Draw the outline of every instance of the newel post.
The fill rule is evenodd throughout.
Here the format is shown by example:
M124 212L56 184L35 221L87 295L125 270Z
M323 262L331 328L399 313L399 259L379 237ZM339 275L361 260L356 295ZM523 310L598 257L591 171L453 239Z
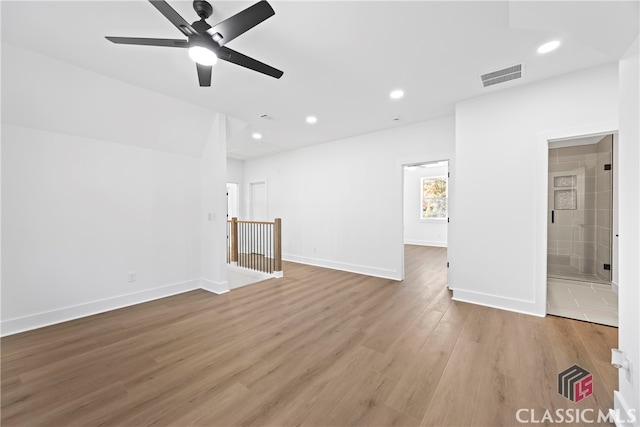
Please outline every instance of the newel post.
M274 223L274 252L275 262L274 271L278 272L282 272L282 257L281 234L281 218L275 218Z
M231 262L236 262L237 264L238 258L238 218L234 216L231 220Z

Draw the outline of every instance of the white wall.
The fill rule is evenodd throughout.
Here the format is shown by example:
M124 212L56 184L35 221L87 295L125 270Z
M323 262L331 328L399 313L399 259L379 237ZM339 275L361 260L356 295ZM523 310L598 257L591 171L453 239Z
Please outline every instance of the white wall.
M2 122L18 126L142 147L197 157L201 157L213 120L214 112L187 102L131 85L25 49L2 43Z
M405 168L404 177L404 243L409 244L442 247L447 247L447 224L446 219L433 219L429 220L421 219L421 178L428 177L446 177L448 172L448 167L446 166L434 166L409 168Z
M640 316L638 308L640 304L640 175L639 167L640 163L640 91L639 38L619 65L620 91L619 171L619 326L619 348L627 354L632 364L632 376L630 382L626 377L625 372L620 371L619 380L619 392L616 396L615 403L617 409L634 409L636 417L640 420Z
M231 182L241 184L243 180L244 170L244 161L240 160L227 158L226 162L227 172L227 182Z
M618 109L618 66L614 64L570 74L525 86L496 92L456 104L456 165L454 203L455 207L450 214L449 245L450 274L449 283L454 290L454 299L539 315L546 314L546 215L547 147L543 134L561 130L570 136L572 128L579 132L605 122L604 128L617 125Z
M2 54L2 295L1 333L5 335L201 287L216 292L225 292L224 246L225 238L226 126L220 125L214 112L3 43ZM223 221L209 221L207 213L220 213ZM127 275L136 271L137 280L129 284Z
M2 124L2 331L4 335L200 287L199 268L200 159L108 142ZM137 281L129 283L127 274L136 271Z
M205 147L201 163L201 199L202 206L201 225L202 239L201 266L202 288L218 294L229 292L226 264L226 216L227 212L226 185L227 172L226 149L226 116L222 114L217 114Z
M270 216L283 218L283 259L396 279L403 278L402 181L404 164L449 159L453 157L454 136L454 121L452 116L441 119L350 138L257 159L245 161L244 194L245 206L248 200L247 186L249 182L266 181L268 186L268 211Z

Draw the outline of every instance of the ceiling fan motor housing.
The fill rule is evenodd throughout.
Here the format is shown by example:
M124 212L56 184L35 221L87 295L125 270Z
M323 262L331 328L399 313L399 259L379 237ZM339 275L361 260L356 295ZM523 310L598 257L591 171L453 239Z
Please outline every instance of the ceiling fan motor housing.
M194 0L193 3L193 7L199 17L204 20L205 19L209 18L213 12L212 6L206 1L202 0Z

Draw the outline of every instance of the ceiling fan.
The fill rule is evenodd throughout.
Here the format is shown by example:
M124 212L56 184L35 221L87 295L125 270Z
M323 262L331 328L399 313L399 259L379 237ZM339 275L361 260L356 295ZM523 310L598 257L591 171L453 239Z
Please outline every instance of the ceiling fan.
M273 9L266 0L262 0L246 9L212 27L205 20L211 16L213 9L207 1L201 0L193 0L193 8L201 19L190 24L186 21L164 0L149 0L174 26L186 36L188 40L174 39L120 37L106 36L106 39L114 43L121 44L188 48L189 55L196 63L198 78L200 86L211 86L212 65L219 59L239 65L275 78L279 78L283 75L282 71L226 47L227 43L275 14Z

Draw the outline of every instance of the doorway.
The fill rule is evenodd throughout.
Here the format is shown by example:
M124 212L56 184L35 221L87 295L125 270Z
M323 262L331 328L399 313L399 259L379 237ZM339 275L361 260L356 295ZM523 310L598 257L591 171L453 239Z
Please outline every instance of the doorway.
M612 274L616 267L613 262L614 206L614 134L571 139L549 144L547 246L547 313L560 316L615 326L618 320L618 300L612 286Z
M236 183L226 183L227 193L227 220L230 220L232 218L239 218L239 185Z
M405 250L413 246L441 248L447 248L448 244L449 189L449 160L442 160L407 164L403 165L403 242Z
M250 220L255 221L268 221L267 196L267 184L264 180L260 182L254 182L250 183Z

